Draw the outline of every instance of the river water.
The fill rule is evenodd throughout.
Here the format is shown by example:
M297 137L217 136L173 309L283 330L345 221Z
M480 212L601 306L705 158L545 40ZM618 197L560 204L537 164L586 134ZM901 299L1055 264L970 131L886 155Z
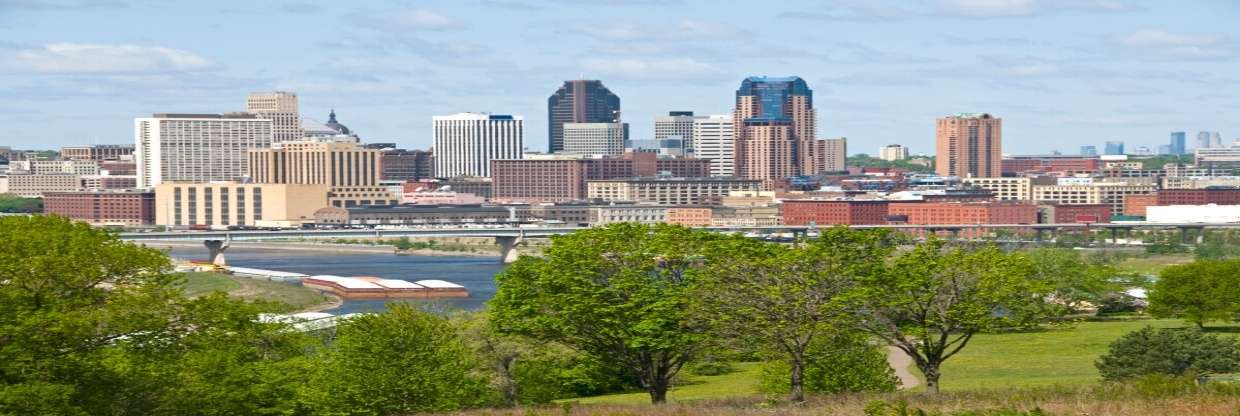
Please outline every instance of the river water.
M396 300L414 302L431 302L445 307L470 310L479 309L494 295L496 288L494 276L505 268L498 257L396 255L388 253L340 253L325 251L304 251L244 249L237 247L225 252L228 263L234 266L302 273L310 275L370 276L411 281L437 279L456 283L465 286L470 294L470 298L426 300ZM387 300L345 300L340 307L324 311L335 314L376 311L384 310ZM206 250L199 248L176 247L171 250L170 255L179 259L204 259Z

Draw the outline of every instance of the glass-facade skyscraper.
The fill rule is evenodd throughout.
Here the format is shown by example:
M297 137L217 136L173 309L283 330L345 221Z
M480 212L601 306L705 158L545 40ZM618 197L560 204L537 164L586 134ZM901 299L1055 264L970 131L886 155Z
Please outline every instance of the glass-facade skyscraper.
M564 151L564 139L563 124L568 123L616 123L620 121L620 98L603 85L600 80L571 80L565 82L557 91L548 98L548 135L549 151L553 153Z
M1090 145L1080 146L1079 154L1083 156L1097 156L1097 150L1096 146Z
M1104 154L1109 155L1121 155L1125 154L1124 143L1123 141L1107 141L1105 145Z
M763 180L768 187L776 183L798 175L811 175L822 171L824 163L815 151L816 114L814 110L812 92L805 81L799 77L749 77L743 80L736 93L736 104L734 116L736 142L735 149L735 173L742 178Z
M1181 155L1187 153L1186 144L1186 132L1170 132L1169 154L1176 155Z

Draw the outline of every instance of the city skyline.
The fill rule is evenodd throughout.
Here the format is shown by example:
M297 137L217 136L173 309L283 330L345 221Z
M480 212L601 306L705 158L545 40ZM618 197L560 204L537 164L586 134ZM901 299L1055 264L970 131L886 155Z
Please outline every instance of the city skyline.
M1168 131L1220 131L1224 145L1239 137L1235 103L1220 91L1239 83L1234 40L1227 23L1240 14L1240 6L1222 1L1206 1L1215 7L1181 8L1154 1L932 1L889 3L834 1L807 8L799 2L775 2L744 14L745 3L658 0L659 16L648 14L650 2L607 0L584 2L484 0L352 5L290 2L254 5L230 1L211 5L80 1L29 1L0 3L0 89L9 100L0 105L0 118L11 130L0 146L53 148L66 145L129 143L133 118L159 112L216 113L245 110L245 94L256 91L290 91L299 95L302 116L320 121L333 108L368 142L393 142L410 149L431 146L431 116L471 111L521 115L529 121L524 143L531 151L546 149L546 98L567 79L599 79L624 100L623 117L639 140L653 137L654 117L679 109L702 115L731 114L736 81L752 75L801 76L818 92L816 137L849 137L854 153L872 153L883 144L902 143L914 153L934 153L934 118L957 112L991 112L1005 117L1005 152L1020 154L1065 152L1111 140L1152 148L1166 143ZM958 25L970 26L968 38L953 34ZM271 32L273 18L280 21L280 32Z

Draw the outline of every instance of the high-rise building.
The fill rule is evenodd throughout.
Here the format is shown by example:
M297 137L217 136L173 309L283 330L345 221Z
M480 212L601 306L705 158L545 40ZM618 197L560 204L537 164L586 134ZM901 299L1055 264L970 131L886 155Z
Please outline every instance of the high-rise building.
M736 93L736 105L734 116L736 175L745 178L763 180L768 187L794 176L815 174L823 169L818 163L822 160L814 155L815 146L814 142L816 117L812 102L812 92L804 80L798 77L749 77L744 80Z
M379 184L382 171L382 150L366 149L356 143L348 142L309 140L274 143L271 148L249 150L249 176L257 183L292 184L328 184L328 201L331 206L348 207L363 205L386 205L399 203L399 199L390 193L386 187Z
M111 160L119 160L127 158L132 158L134 151L134 145L93 145L91 146L63 146L61 149L61 158L68 160L94 160L98 161Z
M628 140L629 134L628 123L564 123L563 128L563 137L561 153L568 154L593 155L619 155L624 153L625 145Z
M563 125L567 123L615 123L620 121L620 98L609 90L599 80L568 80L553 94L548 99L548 134L549 152L560 152L564 150L564 136Z
M393 180L408 181L435 177L433 168L434 156L432 151L426 150L383 149L382 158L382 180Z
M1097 150L1096 146L1090 145L1080 146L1079 154L1082 156L1097 156Z
M710 176L730 177L735 175L735 152L734 122L731 116L725 115L712 115L707 117L698 117L693 119L692 146L694 156L700 159L706 159L710 161Z
M484 177L490 174L490 161L497 159L521 159L523 152L524 141L523 116L497 115L487 113L459 113L454 115L433 117L433 140L435 175L447 178L462 176Z
M256 115L260 118L271 120L272 124L272 143L287 141L300 140L304 137L299 112L298 99L296 93L281 91L273 92L254 92L249 94L247 98L246 111Z
M1107 141L1105 144L1104 155L1121 155L1125 154L1124 143L1123 141Z
M887 161L895 161L907 159L909 155L908 147L898 144L890 144L880 148L879 155L879 159Z
M135 160L137 164L138 188L154 187L164 181L202 182L239 180L247 174L248 150L271 147L272 139L272 120L260 118L250 113L229 113L225 114L155 114L151 117L135 118Z
M327 207L327 184L265 184L219 181L207 183L194 183L167 181L155 187L155 224L181 228L197 226L295 226L314 221L314 212Z
M1168 154L1177 155L1181 155L1186 153L1186 132L1171 132L1170 135L1169 150Z
M687 152L692 152L693 134L694 121L706 117L699 116L695 116L692 111L670 111L667 116L656 116L654 122L654 139L659 140L679 137L685 143Z
M1002 119L987 113L959 113L936 120L936 172L943 176L974 177L1001 177L1002 133Z
M1197 136L1197 148L1202 148L1206 149L1210 148L1223 147L1220 133L1216 132L1200 131Z
M815 163L818 171L837 172L846 170L847 142L846 138L841 137L833 139L818 139L813 142L815 147L812 154L818 159Z

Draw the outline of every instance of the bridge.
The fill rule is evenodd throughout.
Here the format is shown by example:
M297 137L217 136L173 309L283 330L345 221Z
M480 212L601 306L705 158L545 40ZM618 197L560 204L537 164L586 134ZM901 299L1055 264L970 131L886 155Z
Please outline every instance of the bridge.
M543 238L570 233L584 229L583 227L530 227L464 228L416 228L256 230L202 231L120 233L120 239L130 241L201 241L208 250L210 262L223 265L223 255L230 241L350 238L449 237L493 237L501 249L501 259L507 264L517 259L517 245L527 238ZM1199 242L1204 228L1240 228L1240 223L1218 224L1196 223L1135 223L1002 224L907 224L849 225L854 229L881 229L908 230L935 233L947 233L955 237L965 230L1006 230L1034 232L1038 241L1043 241L1045 233L1053 237L1057 232L1067 230L1110 230L1112 241L1117 241L1121 234L1127 235L1134 229L1159 230L1179 230L1184 244ZM814 226L779 226L706 227L702 229L724 233L753 233L764 235L787 233L802 236L812 231L831 227L830 225Z

